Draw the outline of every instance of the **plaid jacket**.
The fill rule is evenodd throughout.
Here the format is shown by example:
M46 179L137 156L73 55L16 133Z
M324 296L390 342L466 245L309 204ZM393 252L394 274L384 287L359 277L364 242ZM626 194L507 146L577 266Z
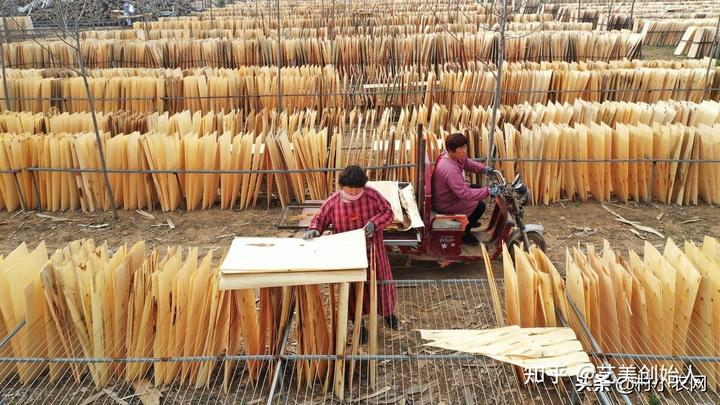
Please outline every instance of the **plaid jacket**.
M375 234L368 242L368 253L372 243L375 247L375 253L377 280L393 280L390 264L384 245L383 229L393 221L393 213L389 202L377 191L370 187L364 187L363 195L357 200L350 202L343 202L339 191L330 196L322 206L320 210L311 221L309 229L314 229L322 233L332 224L335 233L345 232L363 228L368 221L372 221L375 226ZM381 315L388 315L393 314L396 300L396 293L394 284L382 283L378 287L380 301L379 308ZM363 302L364 313L369 307L368 288L366 288ZM350 297L350 306L354 307L354 298ZM350 308L352 313L354 308Z

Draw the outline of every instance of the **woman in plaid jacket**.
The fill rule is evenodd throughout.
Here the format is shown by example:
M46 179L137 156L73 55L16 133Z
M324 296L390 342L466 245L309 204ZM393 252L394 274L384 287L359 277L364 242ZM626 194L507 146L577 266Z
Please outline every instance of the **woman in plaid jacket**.
M391 269L383 239L383 229L393 221L393 213L389 202L377 191L370 187L366 187L368 178L361 167L355 165L346 167L339 177L340 190L329 197L310 223L309 230L305 235L305 239L311 239L319 236L332 224L334 234L363 228L368 239L367 248L369 254L370 246L374 246L377 280L382 281L389 281L393 280ZM396 300L396 289L394 284L388 283L381 283L378 288L380 313L384 316L386 324L394 329L398 328L398 320L394 313ZM363 310L366 314L369 307L369 295L366 287L363 299ZM351 294L350 301L350 314L354 313L354 299Z

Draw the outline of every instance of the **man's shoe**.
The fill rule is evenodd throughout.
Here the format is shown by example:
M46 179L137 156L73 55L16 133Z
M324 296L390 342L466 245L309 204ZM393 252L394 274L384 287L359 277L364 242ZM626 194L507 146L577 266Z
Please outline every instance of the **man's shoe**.
M464 244L471 246L479 246L479 241L475 236L470 233L464 233L463 237L462 238Z
M384 318L385 322L390 328L394 330L398 330L399 328L399 321L397 317L393 314L392 315L386 316Z

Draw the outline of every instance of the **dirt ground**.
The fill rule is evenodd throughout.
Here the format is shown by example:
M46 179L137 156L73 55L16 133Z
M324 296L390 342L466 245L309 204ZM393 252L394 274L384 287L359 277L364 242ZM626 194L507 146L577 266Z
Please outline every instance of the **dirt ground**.
M674 53L675 47L671 46L655 46L643 45L642 50L642 58L649 60L653 59L664 60L679 60L686 59L682 56L675 56Z
M111 250L123 243L131 244L144 239L149 246L165 247L169 245L196 246L203 252L216 248L218 257L229 247L233 236L292 236L294 232L275 228L283 210L277 207L267 210L225 211L217 209L206 211L163 213L159 211L150 212L156 219L151 219L134 211L119 211L119 220L113 220L111 213L49 212L0 213L0 254L6 254L24 241L32 247L44 240L49 249L60 248L72 240L91 237L97 242L107 241ZM584 203L565 202L547 206L526 208L526 223L541 223L546 229L547 254L562 272L566 247L589 243L601 248L604 239L608 240L615 250L627 256L627 248L641 251L645 240L659 247L664 243L664 238L638 230L638 235L629 230L633 227L619 221L599 203ZM685 240L700 242L705 235L720 237L720 212L716 207L704 205L690 207L612 203L605 206L624 218L653 228L680 243ZM448 278L469 278L482 277L481 267L476 264L452 264L442 269L437 263L413 261L409 264L406 256L394 253L391 257L396 278L403 279ZM170 229L168 219L176 228Z

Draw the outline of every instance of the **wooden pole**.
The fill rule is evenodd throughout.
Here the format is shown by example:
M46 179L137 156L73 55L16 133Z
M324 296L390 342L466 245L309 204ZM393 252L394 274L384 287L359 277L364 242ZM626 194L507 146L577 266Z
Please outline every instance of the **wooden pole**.
M338 309L336 329L336 354L338 357L335 363L334 385L334 394L340 401L344 400L345 362L344 358L345 352L347 329L348 308L349 300L349 283L345 282L340 284L338 299Z
M502 78L502 70L504 58L504 51L505 29L507 17L507 0L503 0L500 23L500 34L498 46L497 62L496 85L494 97L494 101L489 131L488 142L488 155L486 158L486 165L491 166L492 164L492 153L494 142L494 137L498 111L500 105Z
M635 0L632 0L631 4L630 17L630 24L631 28L634 27L634 12Z

